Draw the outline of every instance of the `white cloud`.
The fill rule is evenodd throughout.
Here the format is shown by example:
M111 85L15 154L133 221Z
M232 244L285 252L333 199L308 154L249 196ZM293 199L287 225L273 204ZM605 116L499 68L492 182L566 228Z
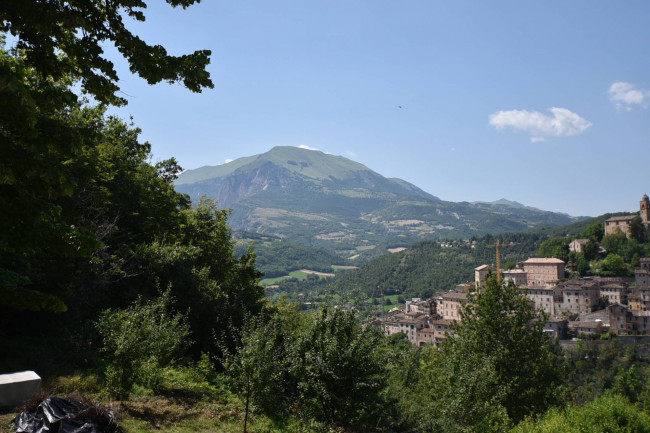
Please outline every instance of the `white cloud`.
M229 159L229 158L225 160L225 164L229 163L233 161L233 159Z
M345 154L352 158L354 158L358 156L354 151L345 151Z
M319 149L313 148L309 146L305 145L299 145L298 148L309 150L315 151L319 151Z
M650 92L642 89L637 89L633 84L625 82L617 81L611 85L608 92L610 100L618 110L622 110L631 111L635 105L645 106L645 102L650 96Z
M552 117L536 111L519 110L501 111L494 113L489 116L489 123L494 126L499 130L509 127L531 133L531 142L537 142L546 141L546 137L555 136L570 136L580 134L586 131L593 124L577 114L565 108L552 107L550 110L553 115Z

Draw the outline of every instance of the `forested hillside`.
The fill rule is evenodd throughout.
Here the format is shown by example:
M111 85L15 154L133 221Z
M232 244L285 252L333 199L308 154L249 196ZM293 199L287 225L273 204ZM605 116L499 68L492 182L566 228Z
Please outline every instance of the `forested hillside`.
M497 239L506 244L515 244L501 249L501 266L513 265L530 257L535 257L543 241L560 236L564 237L581 233L591 224L604 221L613 214L606 214L599 217L589 219L563 226L526 232L489 235L476 239L474 244L456 241L443 242L449 246L441 246L441 241L426 241L418 243L406 250L393 254L387 254L362 265L357 269L345 273L332 282L330 288L333 293L349 291L360 291L375 297L380 287L386 294L404 294L408 296L428 297L437 292L450 290L457 284L474 281L474 267L486 264L496 264L496 254L494 246Z
M343 266L349 264L348 261L326 250L313 247L308 247L285 239L248 232L236 232L232 235L236 240L236 252L238 256L245 254L249 247L253 248L256 254L256 267L263 273L265 278L270 278L288 275L292 271L305 269L327 273L332 272L332 266L339 265Z

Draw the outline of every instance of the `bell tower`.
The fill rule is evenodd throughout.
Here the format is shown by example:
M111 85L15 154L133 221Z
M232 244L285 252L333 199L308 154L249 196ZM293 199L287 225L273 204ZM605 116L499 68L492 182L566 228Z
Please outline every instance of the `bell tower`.
M647 194L644 194L640 202L640 216L643 224L647 226L650 222L650 201Z

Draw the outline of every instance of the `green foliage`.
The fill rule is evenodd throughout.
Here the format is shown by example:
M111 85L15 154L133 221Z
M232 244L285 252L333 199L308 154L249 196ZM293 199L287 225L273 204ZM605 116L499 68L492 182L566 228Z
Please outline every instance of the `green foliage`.
M650 416L647 412L641 411L624 397L612 395L599 397L584 406L570 406L565 409L553 409L537 420L529 419L519 424L512 432L519 433L547 433L564 432L569 433L602 432L641 433L650 432Z
M594 242L601 242L604 235L604 224L601 222L593 222L583 231L576 238L586 238Z
M549 407L557 403L558 387L561 383L562 371L557 357L553 352L553 344L543 331L545 317L535 310L527 299L519 294L519 289L511 284L499 284L494 276L487 280L485 290L475 294L461 312L461 322L453 327L454 332L440 347L439 351L434 349L426 352L421 365L421 380L414 392L424 397L426 402L420 415L422 419L445 430L458 431L503 431L512 422L516 423L528 416L542 413Z
M640 361L635 353L634 347L624 345L616 339L612 339L605 343L599 343L589 340L580 341L576 348L565 350L564 357L567 369L570 373L565 382L566 389L571 400L581 404L591 401L596 396L601 395L613 388L618 379L619 372L627 371ZM625 394L630 398L630 394Z
M236 354L227 358L227 371L240 395L266 414L275 418L285 418L291 414L307 419L333 424L361 427L373 425L373 421L381 411L383 400L381 395L387 378L386 359L383 349L383 337L376 328L360 323L354 312L324 308L310 316L296 316L295 312L278 313L265 323L258 322L244 331L242 345Z
M621 276L626 276L630 274L630 270L626 264L622 257L616 254L610 253L600 262L599 267L599 275L608 277Z
M648 240L646 231L645 227L642 222L641 218L638 216L634 219L633 219L629 226L629 233L631 238L639 242L645 242Z
M349 271L337 278L331 285L331 290L335 293L344 293L351 290L361 290L369 296L377 296L377 287L382 287L386 294L405 294L405 298L412 297L427 298L437 292L447 291L460 283L474 280L474 267L495 262L495 249L488 246L495 243L495 236L488 235L477 240L476 246L461 244L448 248L441 247L438 242L430 241L419 242L407 250L398 253L385 255L362 265L357 269ZM520 233L516 234L505 234L499 237L503 243L515 242L515 246L501 249L502 261L518 262L533 255L545 237L539 233Z
M566 262L569 260L569 245L572 239L564 237L554 237L543 242L537 252L537 257L553 257L558 258Z
M283 239L272 236L260 235L248 232L234 234L238 241L236 247L237 256L243 254L248 246L252 243L257 256L257 268L268 278L285 276L296 270L305 269L328 273L332 272L332 265L345 265L346 261L335 254L323 249L305 246Z
M211 51L205 50L177 57L168 55L164 47L160 45L150 46L127 29L123 21L126 17L145 22L144 10L147 4L142 0L128 1L123 0L105 3L88 0L78 0L71 2L39 2L35 0L5 0L0 8L0 32L9 33L18 38L17 48L24 51L26 65L34 70L44 80L58 80L70 76L81 81L82 89L95 97L98 101L118 104L125 103L124 99L117 97L119 79L112 62L103 56L103 44L114 44L122 55L128 60L131 71L146 79L150 85L164 80L171 83L179 81L192 91L198 92L204 87L213 87L206 69ZM196 0L169 0L170 5L187 7Z
M110 390L119 393L127 391L136 383L155 390L161 383L160 369L169 365L178 359L188 345L190 332L185 316L181 314L173 315L170 311L172 300L169 289L158 298L147 302L140 299L132 306L123 310L107 310L102 313L97 323L97 327L103 338L103 351L110 362L106 370L106 381Z

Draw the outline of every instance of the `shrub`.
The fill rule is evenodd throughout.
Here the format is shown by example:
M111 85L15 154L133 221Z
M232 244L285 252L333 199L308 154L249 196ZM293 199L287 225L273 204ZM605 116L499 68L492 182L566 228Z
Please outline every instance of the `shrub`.
M103 338L103 352L107 355L109 363L105 372L108 390L113 394L119 394L129 390L136 383L156 390L160 386L162 379L161 369L174 363L189 345L188 337L190 333L185 316L181 314L172 315L169 308L173 301L169 289L157 298L147 301L140 298L131 307L121 310L107 310L102 313L96 325Z

